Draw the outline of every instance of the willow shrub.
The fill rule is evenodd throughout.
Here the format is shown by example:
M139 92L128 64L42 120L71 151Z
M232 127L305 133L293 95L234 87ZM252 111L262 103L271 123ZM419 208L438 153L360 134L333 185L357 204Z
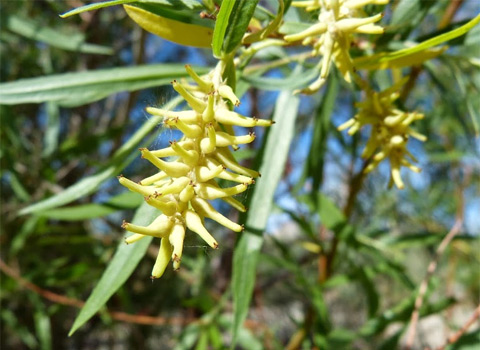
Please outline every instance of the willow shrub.
M452 17L460 9L446 2L367 0L334 0L270 1L264 5L255 0L192 1L118 0L90 4L62 14L67 22L79 15L125 14L147 32L186 47L202 48L208 67L187 65L163 63L58 74L1 84L0 100L8 114L7 105L44 103L48 119L43 144L43 163L64 162L75 155L64 142L59 148L61 109L96 103L115 93L171 84L176 93L170 101L141 102L146 117L140 127L129 131L125 119L119 121L123 138L107 136L114 147L92 174L82 173L74 183L52 195L38 193L31 197L33 181L24 179L11 151L2 151L2 166L7 158L7 180L22 206L12 224L19 220L33 227L26 235L60 220L73 221L104 218L119 220L118 211L138 207L132 222L116 223L131 233L125 236L71 327L70 336L86 324L129 279L147 251L157 257L150 275L143 268L134 276L155 279L167 275L148 288L153 292L168 281L192 286L189 292L179 291L180 306L190 308L201 316L182 329L167 347L206 349L241 346L245 348L365 348L367 342L379 348L394 348L405 334L414 307L418 278L410 274L403 259L417 243L426 248L439 243L456 210L428 198L426 205L414 192L446 191L451 195L471 186L453 187L438 165L449 161L458 171L466 171L461 164L470 151L459 152L461 131L470 138L478 129L478 59L473 48L477 44L479 16L453 24ZM112 48L86 43L82 37L69 37L46 27L36 31L32 21L10 14L6 27L10 32L71 52L64 55L93 54L112 55ZM286 332L247 318L254 290L261 294L263 287L273 310L275 294L288 296L281 304L298 300L303 304L302 319L294 319ZM213 252L205 251L202 256L189 256L193 242L204 245L189 234L194 233L211 249L226 250L219 261L233 264L224 287L215 287L215 278L204 258ZM354 310L353 326L337 320L335 308L327 300L345 292L346 283L360 289L366 308L347 302ZM277 225L266 220L278 208L299 226L294 242L264 233ZM429 301L429 295L439 284L434 278L420 312L421 316L439 313L456 303L444 293ZM115 177L130 191L100 203L91 198ZM257 96L259 90L273 91L273 114L260 119L254 114L268 110ZM305 131L312 134L307 156L298 156L294 140L302 140ZM418 207L434 206L401 219L409 211L398 208L400 214L386 213L397 205ZM151 168L132 171L137 147ZM27 246L16 235L6 239L15 247L10 259ZM288 190L286 205L274 200L278 185ZM159 124L163 146L149 136ZM444 211L446 220L431 220L432 211ZM45 346L53 346L47 329L40 338ZM171 317L170 311L148 309L160 317ZM470 239L468 235L458 235L457 248ZM391 281L400 291L392 294L384 282ZM384 331L393 323L400 325L393 335ZM340 178L328 172L327 164L334 164ZM249 321L260 323L259 329L246 330ZM91 204L73 204L89 196ZM456 81L446 82L445 71ZM284 273L294 284L284 284ZM415 268L426 271L421 260ZM131 290L127 298L137 298ZM411 177L406 169L419 174ZM134 25L129 30L141 33ZM172 276L170 269L181 271ZM212 289L203 281L212 281ZM276 282L264 285L269 278ZM289 318L285 308L282 317Z

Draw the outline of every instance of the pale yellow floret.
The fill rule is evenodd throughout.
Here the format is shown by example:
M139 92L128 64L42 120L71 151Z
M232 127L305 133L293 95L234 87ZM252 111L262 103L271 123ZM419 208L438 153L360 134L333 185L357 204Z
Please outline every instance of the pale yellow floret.
M199 163L198 162L200 156L198 152L194 150L188 150L185 148L180 144L174 141L172 141L170 146L176 153L176 154L182 158L184 163L190 166L194 166Z
M166 215L162 214L155 219L150 225L146 226L141 226L130 223L124 222L122 225L123 228L131 232L138 233L143 235L147 235L155 237L167 237L173 224L172 220Z
M185 235L185 228L183 224L179 222L174 225L172 229L169 237L169 241L173 249L171 258L173 262L173 266L174 270L178 270L180 266L181 259L183 251L183 246Z
M206 126L206 130L208 135L208 137L202 139L200 143L200 147L203 153L206 154L210 153L214 151L215 151L217 143L216 140L216 132L214 126L210 124Z
M141 148L142 157L148 160L159 169L163 171L172 177L178 177L185 176L191 169L189 166L183 163L176 161L171 162L167 162L162 160L157 157L153 156L149 150L145 148Z
M211 247L215 249L218 248L218 244L216 241L206 229L203 224L201 219L198 214L191 210L187 210L184 214L184 218L187 226L190 230L196 233Z
M179 195L179 199L183 202L187 203L188 202L192 199L195 194L194 186L193 183L191 183L189 184L183 188Z
M144 186L134 182L122 176L118 177L120 184L121 184L126 187L132 191L139 193L145 196L149 196L155 194L156 190L156 187L150 186Z
M224 98L228 100L233 104L238 107L240 104L240 102L238 98L234 93L231 87L227 85L221 85L218 89L218 93Z
M166 215L170 216L174 215L177 211L177 207L176 203L172 201L166 202L156 198L153 196L146 196L148 197L144 197L145 201L150 205L156 208L161 211Z
M172 248L170 243L168 237L164 237L166 238L162 238L160 247L156 261L152 271L151 277L152 279L156 278L160 278L163 274L167 266L171 259L172 252Z
M210 203L203 199L199 198L194 198L192 201L192 205L196 212L203 216L207 217L232 230L232 231L239 232L243 231L243 227L227 218L221 214L216 210L214 208Z
M215 105L215 97L212 93L208 95L207 106L202 114L202 118L204 122L209 123L215 120L215 113L214 109Z
M154 156L161 158L174 156L178 156L177 152L170 146L162 149L149 151ZM181 141L176 143L187 150L190 150L194 148L194 145L192 141L188 140L184 141Z
M185 123L190 124L194 123L198 123L199 119L199 116L197 112L189 110L190 111L170 111L158 108L150 107L146 107L146 111L150 114L158 116L162 116L166 119L171 118L177 118L181 120Z
M233 158L228 149L217 149L213 154L220 163L224 165L228 168L237 173L254 178L259 177L259 173L256 171L242 166L237 163Z
M202 198L210 200L231 196L244 192L247 188L247 184L240 184L232 187L224 188L219 187L210 183L198 183L195 188L195 193Z
M154 195L155 199L156 198L164 196L171 194L176 194L181 192L191 181L189 177L183 176L184 177L175 178L170 184L166 184L158 189Z
M212 82L205 79L203 79L199 76L197 74L192 68L190 65L185 65L186 70L187 72L198 85L201 90L206 91L212 91L213 87L213 83Z
M197 112L201 114L205 109L206 107L206 103L202 101L195 97L191 94L180 84L175 80L172 83L173 88L186 100L190 107L191 107Z
M224 201L231 206L237 210L241 212L246 212L247 210L247 208L240 202L234 198L232 197L222 197L224 198L219 198Z
M131 244L136 242L148 236L145 235L137 233L125 238L125 243L127 244Z
M195 168L195 172L196 180L200 182L206 182L218 176L224 169L223 165L218 165L217 167L211 168L204 166L198 166Z
M219 131L217 131L216 134L216 145L218 145L218 147L226 147L235 145L246 144L250 143L254 141L256 136L254 132L251 132L247 135L237 136L233 136L227 133Z
M243 116L238 113L234 112L225 109L219 110L221 111L216 111L215 118L218 122L227 125L233 125L245 127L263 126L264 127L270 126L274 123L270 120L263 120L255 118L251 118Z
M178 118L170 118L164 120L164 124L178 129L188 137L193 139L198 137L203 134L203 130L200 125L192 124L187 124Z

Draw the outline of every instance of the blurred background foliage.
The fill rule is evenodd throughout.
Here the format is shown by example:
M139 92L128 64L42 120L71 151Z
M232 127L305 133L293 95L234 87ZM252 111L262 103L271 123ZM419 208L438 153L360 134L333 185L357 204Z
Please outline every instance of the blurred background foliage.
M152 122L143 110L146 105L163 105L175 96L167 82L185 74L181 63L214 67L211 51L178 46L143 31L129 19L120 5L60 20L58 14L82 5L82 1L0 1L1 27L1 142L1 312L1 349L228 349L232 324L231 281L232 255L237 237L213 224L210 229L223 248L212 252L193 236L187 239L182 267L176 274L169 268L161 280L152 283L148 277L157 251L152 245L132 275L100 312L71 337L66 336L80 308L93 289L122 240L121 220L130 219L143 198L125 192L113 177L121 173L133 178L148 174L148 165L139 159L136 149L140 146L160 147L175 135ZM404 345L418 289L427 274L427 265L438 258L438 268L428 281L414 348L439 347L465 323L479 303L480 162L479 125L479 65L480 29L478 25L466 35L449 42L450 48L440 57L404 71L413 81L400 102L408 109L423 111L425 119L416 123L416 129L429 137L426 143L411 141L411 148L423 169L422 174L405 173L406 190L387 189L389 172L386 165L363 177L360 153L368 136L366 132L351 137L335 129L354 114L353 104L361 95L332 74L326 88L314 96L301 97L295 127L295 134L269 218L248 317L238 336L238 349L393 349ZM464 24L480 11L478 0L442 1L402 0L386 7L384 22L392 24L376 43L376 51L400 49L413 41L419 42ZM284 65L269 71L266 78L242 79L241 84L254 85L242 96L242 112L270 119L278 96L269 79L290 76L294 65ZM89 70L107 70L103 73L66 76L51 80L25 82L18 87L2 84L23 79ZM75 186L63 200L19 216L21 209ZM249 67L282 60L288 50L277 48L262 52ZM477 332L470 330L450 349L473 349L480 340ZM379 89L391 84L389 71L369 72L369 78ZM240 158L251 159L262 146L261 136L253 147L237 153ZM454 231L455 237L442 254L436 250L446 233ZM302 18L295 8L289 10L285 19ZM265 1L260 3L275 13L276 1ZM120 71L107 71L115 67L125 67ZM144 68L142 64L163 64Z

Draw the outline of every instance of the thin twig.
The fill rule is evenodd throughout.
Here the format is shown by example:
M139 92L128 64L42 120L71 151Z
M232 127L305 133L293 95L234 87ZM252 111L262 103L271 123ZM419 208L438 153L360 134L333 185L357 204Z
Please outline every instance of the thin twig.
M36 293L46 299L57 304L72 306L77 308L81 308L85 305L84 301L78 299L72 298L46 290L25 279L14 269L8 265L0 258L0 270L4 273L18 282L18 284ZM117 321L121 321L129 323L154 326L169 325L177 325L184 326L196 322L202 323L202 318L184 317L156 317L145 315L135 315L123 312L107 310L108 315L113 319ZM244 323L245 327L252 330L267 329L265 325L253 320L246 319Z
M72 298L46 290L21 277L19 273L8 265L0 258L0 270L18 282L22 286L36 293L42 297L52 302L59 304L73 306L77 308L82 308L86 303L78 299ZM185 325L199 320L198 319L192 318L173 317L171 318L146 316L147 315L136 315L115 311L107 311L111 318L118 321L146 325Z
M461 328L447 339L444 345L437 347L436 350L443 350L449 345L454 343L458 341L459 339L475 322L476 321L480 319L480 305L478 305L473 314Z
M434 257L428 266L427 273L420 286L419 292L415 301L415 305L414 310L411 317L406 344L406 349L409 350L412 348L415 336L417 325L419 318L419 312L424 300L425 295L430 280L436 270L439 260L448 245L452 240L460 231L463 224L463 216L457 217L453 226L448 233L444 238L437 249Z

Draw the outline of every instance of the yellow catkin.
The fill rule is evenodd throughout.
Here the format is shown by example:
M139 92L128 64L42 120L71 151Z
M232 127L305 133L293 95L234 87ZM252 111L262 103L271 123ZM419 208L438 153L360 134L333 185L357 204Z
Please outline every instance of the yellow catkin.
M333 61L347 82L351 82L352 76L354 69L352 60L349 52L353 38L353 33L382 34L384 30L381 26L374 24L382 18L382 14L377 14L370 17L364 17L364 12L361 8L367 5L380 5L387 4L389 0L317 0L313 1L296 1L292 2L292 6L304 8L307 11L318 11L318 22L306 29L298 33L287 35L283 39L288 42L302 41L302 45L313 45L312 56L322 56L318 63L317 67L320 72L319 77L306 88L298 92L310 94L315 92L322 87L326 80L332 61Z
M410 124L416 120L423 119L424 115L416 112L405 112L398 109L394 106L394 102L399 96L398 92L407 79L402 79L391 87L381 92L376 92L371 89L366 90L366 97L364 101L357 104L358 112L355 116L338 127L339 130L343 130L348 129L348 134L353 135L361 128L366 125L371 125L371 133L366 145L362 153L362 157L366 159L371 159L369 165L365 168L365 172L369 172L376 168L380 162L388 158L390 163L391 172L390 185L394 184L401 189L405 187L400 175L400 171L401 167L406 167L415 172L419 172L421 169L410 163L416 161L407 149L407 143L410 137L414 137L422 142L426 140L425 136L411 129Z
M196 84L195 86L177 81L172 82L173 87L185 100L191 110L183 111L169 111L159 108L148 107L146 111L151 114L163 117L164 126L180 130L184 135L180 140L171 142L169 147L157 150L140 149L142 156L160 170L137 183L119 176L120 183L131 190L142 194L148 204L162 211L161 215L150 225L143 227L124 222L123 227L136 234L126 238L126 243L134 243L147 235L162 238L158 258L151 276L156 279L162 275L169 260L173 260L174 270L179 268L183 250L183 242L186 228L196 233L212 248L218 248L218 243L208 231L204 225L205 218L211 219L231 230L237 232L243 231L243 227L219 213L209 201L219 198L243 213L246 209L234 196L245 191L260 174L256 171L240 165L234 158L230 148L237 149L238 145L247 144L255 140L255 135L252 131L245 135L235 136L232 126L252 127L257 126L269 126L273 124L271 120L262 120L241 115L229 109L229 102L237 107L241 103L232 89L218 78L221 74L216 70L206 76L198 76L190 66L186 66L187 72ZM229 180L231 184L222 189L216 179Z

